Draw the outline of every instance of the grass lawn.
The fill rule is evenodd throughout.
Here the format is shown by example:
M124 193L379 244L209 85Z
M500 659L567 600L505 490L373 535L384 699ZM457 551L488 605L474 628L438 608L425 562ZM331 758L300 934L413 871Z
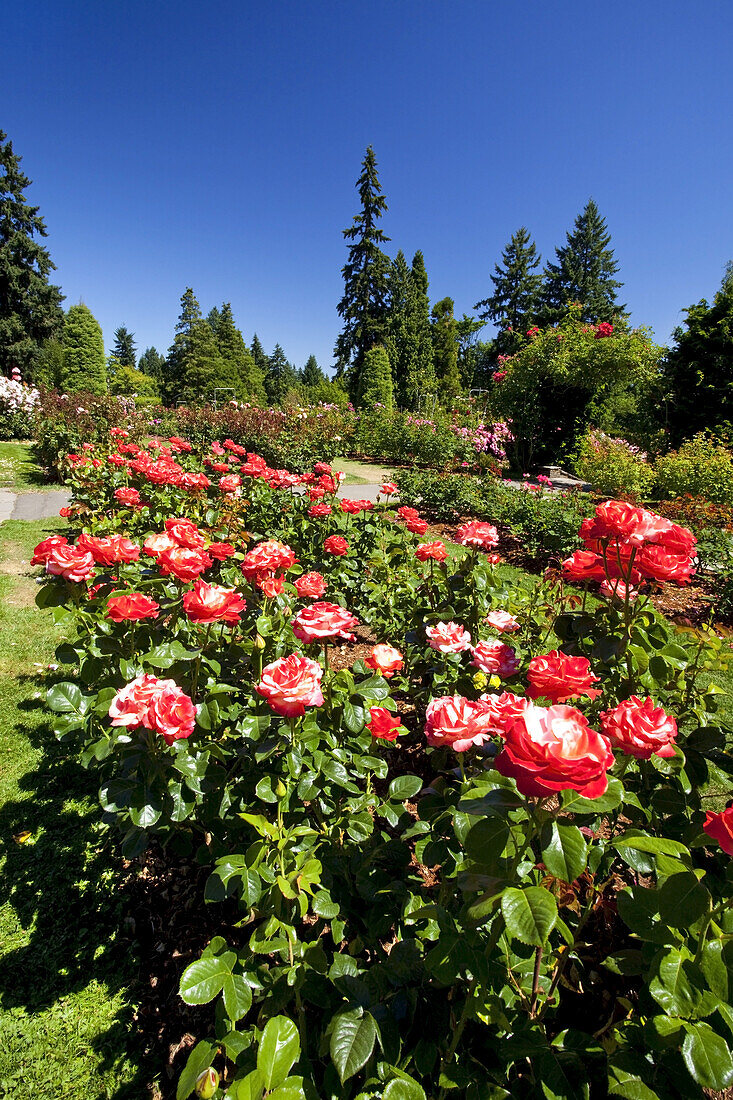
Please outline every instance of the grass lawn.
M334 470L346 473L345 484L379 484L390 479L390 470L386 467L343 458L333 460L332 466Z
M8 442L0 442L0 488L9 489L19 493L58 488L61 486L46 481L42 471L38 466L32 456L30 443Z
M41 671L50 661L59 638L49 614L38 612L33 602L36 589L28 564L34 544L54 530L54 522L7 522L0 525L0 974L0 1096L18 1100L56 1100L82 1096L89 1100L137 1100L150 1095L145 1083L151 1078L130 1038L131 1009L126 989L133 978L133 965L119 941L120 903L115 889L118 867L114 840L107 844L99 831L99 812L94 781L55 740L45 717Z

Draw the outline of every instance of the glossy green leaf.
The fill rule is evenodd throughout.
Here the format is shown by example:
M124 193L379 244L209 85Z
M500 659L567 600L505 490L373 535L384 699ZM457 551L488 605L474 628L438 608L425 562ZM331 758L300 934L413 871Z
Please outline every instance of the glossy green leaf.
M203 1040L196 1044L189 1055L178 1081L176 1093L176 1100L186 1100L193 1091L198 1077L211 1065L217 1050L216 1044Z
M187 1004L198 1005L208 1003L221 992L226 979L231 976L231 966L226 964L222 957L209 957L198 959L187 967L181 978L179 993L181 997Z
M577 826L559 825L556 821L551 824L543 829L540 840L542 861L550 874L568 883L573 882L586 869L588 844Z
M659 890L659 909L661 918L673 927L686 929L710 909L711 898L709 893L692 872L682 872L668 876Z
M557 919L558 913L556 900L549 891L541 887L530 887L524 890L513 888L506 890L502 897L502 910L508 933L528 945L543 946Z
M424 782L419 777L412 775L402 775L392 780L389 786L389 797L395 801L402 802L417 795L422 788Z
M224 1004L228 1016L234 1023L242 1018L250 1009L252 1002L252 992L241 975L230 974L225 978L222 991Z
M377 1032L374 1020L370 1014L361 1008L341 1013L335 1018L330 1041L330 1054L342 1084L363 1067L371 1056L377 1037Z
M257 1057L257 1067L261 1074L267 1089L273 1089L282 1084L289 1074L290 1070L300 1054L300 1040L297 1028L291 1020L284 1016L276 1016L267 1022L259 1045Z
M685 1035L682 1045L682 1052L687 1068L694 1079L701 1087L716 1090L723 1090L733 1083L733 1061L730 1050L724 1039L715 1032L707 1023L687 1023L685 1029Z

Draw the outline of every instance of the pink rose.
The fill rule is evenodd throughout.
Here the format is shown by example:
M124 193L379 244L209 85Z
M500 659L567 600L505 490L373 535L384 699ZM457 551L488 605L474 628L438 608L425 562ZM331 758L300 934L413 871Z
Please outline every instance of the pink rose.
M489 675L497 675L504 678L514 675L520 667L520 662L516 655L515 650L510 646L498 640L479 641L472 651L474 657L470 664Z
M323 671L317 662L293 653L268 665L263 670L260 682L256 687L256 691L266 699L271 709L281 716L290 717L298 717L304 715L306 706L321 706L324 702L320 686Z
M471 649L471 636L464 626L451 621L447 623L439 622L433 626L429 626L425 629L431 648L442 653L458 653Z

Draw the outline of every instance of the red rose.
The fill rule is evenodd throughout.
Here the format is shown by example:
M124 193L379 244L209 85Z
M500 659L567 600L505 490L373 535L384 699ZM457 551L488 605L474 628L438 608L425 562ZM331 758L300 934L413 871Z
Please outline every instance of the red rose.
M334 556L343 556L348 554L349 550L349 545L344 537L336 535L332 535L325 539L324 544L324 551Z
M505 733L504 747L493 763L501 774L514 778L521 793L527 796L542 798L570 788L590 800L605 793L608 783L607 770L615 761L606 737L590 728L584 716L572 706L555 705L548 708L533 706L525 709Z
M600 322L595 329L595 339L600 339L609 337L613 334L614 326L608 322Z
M182 475L179 485L181 488L188 491L201 491L209 488L211 485L209 478L202 472L195 473L193 472L187 472Z
M509 613L503 610L495 610L486 615L484 621L494 629L502 633L513 633L520 629L520 623Z
M364 660L364 664L373 670L381 672L385 678L391 678L395 673L403 668L403 656L397 649L387 644L379 643L373 649L370 655Z
M600 584L600 593L610 599L620 600L623 603L626 599L633 600L638 596L638 591L632 587L628 586L625 582L619 579L605 580Z
M205 538L196 525L191 520L172 518L165 521L165 526L167 534L177 545L193 549L204 548Z
M293 582L297 591L298 595L301 599L308 598L318 599L324 593L327 587L327 583L320 573L313 571L296 578Z
M680 585L684 585L690 581L695 572L695 567L692 560L686 556L668 552L663 545L644 545L637 555L635 564L642 576L650 580L663 581L672 581Z
M60 518L68 518L73 514L73 509L69 506L65 506L58 510Z
M157 558L166 551L174 549L178 544L166 533L157 533L147 537L143 544L143 550L149 556Z
M358 625L358 620L346 609L336 604L324 601L312 604L296 614L292 621L294 636L303 643L323 642L339 638L349 641L355 641L355 636L351 631L354 626Z
M391 482L384 482L380 487L380 493L386 496L390 496L394 494L398 491L398 487L395 483Z
M325 495L325 490L321 488L312 488L307 491L308 498L312 502L322 500Z
M120 535L115 534L107 537L98 537L82 533L77 541L77 546L91 553L95 562L107 566L123 562L127 563L138 560L140 553L140 548L130 540Z
M171 445L172 449L177 452L184 452L189 453L193 450L191 443L177 436L169 437L168 441Z
M46 571L50 574L60 576L67 580L74 582L80 582L94 575L95 569L93 555L83 549L63 544L51 548L46 558Z
M273 574L279 570L288 570L297 560L293 551L288 545L276 540L266 540L261 542L245 555L241 568L246 578L251 581L256 579L264 574Z
M158 567L163 575L171 575L184 583L193 581L202 573L212 565L212 559L202 550L177 546L160 554L157 560Z
M440 541L420 544L415 551L415 557L421 561L434 560L441 563L447 559L447 551L444 544Z
M156 676L149 674L142 674L118 691L109 708L109 716L112 720L112 725L116 727L123 726L133 728L143 725L144 719L159 682Z
M274 598L282 593L284 589L284 579L282 576L278 577L273 574L262 574L255 579L255 585L263 594L267 598Z
M313 518L327 516L332 514L332 506L326 503L315 503L308 510L308 515Z
M480 701L484 704L487 710L487 729L494 733L504 736L513 723L527 708L531 708L534 704L524 696L518 696L509 692L504 692L500 695L485 694L480 697Z
M49 556L56 547L69 545L66 537L62 536L52 536L38 543L34 550L30 565L46 565Z
M306 706L320 706L324 703L320 685L323 671L317 662L293 653L268 665L263 670L260 682L256 687L256 691L265 698L273 711L281 716L290 717L298 717L304 715Z
M554 703L563 703L576 696L584 695L594 699L601 691L591 686L600 679L590 671L590 663L586 658L569 656L560 651L551 651L550 653L532 658L529 664L527 675L528 684L527 695L530 699L545 698Z
M154 463L146 468L145 473L148 480L153 484L175 486L179 483L184 472L181 466L172 459L161 458Z
M330 464L320 461L315 463L313 468L315 473L320 475L323 474L332 474L332 467Z
M157 618L161 608L156 601L143 594L137 593L132 593L110 598L107 605L106 617L116 622L131 621L137 621L147 618Z
M635 695L618 704L616 708L601 713L600 718L602 731L615 747L622 749L626 753L640 759L648 759L654 754L663 757L671 757L675 755L673 743L678 731L675 719L667 714L661 707L656 707L651 697L643 701Z
M418 535L424 535L428 527L427 521L419 517L416 519L407 519L405 526L409 531Z
M479 641L472 651L474 657L470 664L489 675L497 675L502 678L506 678L515 674L520 666L520 662L516 655L515 650L510 646L498 640Z
M231 544L223 542L213 542L206 547L206 551L209 556L221 562L232 556L236 553L236 548Z
M428 638L430 647L437 651L444 653L459 653L471 649L471 639L470 634L463 626L451 621L447 623L439 622L433 626L426 627L425 631Z
M353 499L345 498L340 501L340 505L343 512L350 514L357 514L363 511L368 511L373 509L373 502L363 499Z
M400 733L404 732L404 728L401 724L400 718L383 707L371 707L366 724L370 731L372 737L383 739L390 741L395 741Z
M733 805L720 813L707 812L703 829L709 836L717 841L728 856L733 855Z
M196 715L196 709L191 699L171 680L159 680L153 675L143 674L118 692L110 705L109 712L113 726L124 726L128 728L144 727L158 732L169 745L178 739L189 737L193 731Z
M466 751L474 745L480 745L490 738L492 714L489 707L481 701L471 701L459 695L434 698L427 707L425 733L428 744L435 747L446 746L458 752Z
M499 538L497 528L488 523L477 521L471 521L457 528L456 535L456 541L462 544L482 548L486 550L493 548L498 544Z
M135 507L141 503L141 498L138 490L130 487L123 487L116 489L114 495L119 504L126 506Z
M589 550L576 550L570 557L562 562L562 569L564 577L570 581L603 581L606 575L601 555Z
M236 590L199 580L195 582L194 589L185 593L183 597L183 607L187 616L191 621L203 624L208 624L220 621L228 623L240 622L241 613L246 607L246 603Z
M233 475L225 476L220 479L218 484L222 492L227 493L234 493L241 487L242 481L241 476L234 474Z
M404 520L412 520L420 518L417 510L408 506L402 506L397 509L397 515Z

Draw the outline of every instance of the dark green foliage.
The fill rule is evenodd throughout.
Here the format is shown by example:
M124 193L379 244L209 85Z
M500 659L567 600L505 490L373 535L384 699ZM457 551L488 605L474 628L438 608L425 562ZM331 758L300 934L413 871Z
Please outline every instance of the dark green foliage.
M317 386L326 380L326 377L319 366L315 355L310 355L303 369L301 377L301 381L304 386L311 387Z
M272 404L282 404L289 392L298 389L298 377L294 367L288 361L282 348L278 342L268 361L268 370L265 376L264 383L268 401Z
M214 306L209 312L206 319L215 335L218 335L218 328L221 315L221 312L218 307Z
M60 389L62 382L64 353L62 339L54 337L46 341L40 348L34 369L34 379L36 383L50 389Z
M389 280L390 261L380 246L389 240L377 223L387 209L387 203L382 193L377 174L377 165L373 149L369 145L362 163L362 172L356 184L361 202L361 212L355 216L352 226L343 231L344 237L351 242L346 263L342 270L344 281L344 294L336 309L345 323L335 345L338 378L344 379L352 393L360 390L359 376L367 351L385 341L387 333Z
M710 306L705 298L687 309L684 327L677 328L674 334L675 344L667 358L665 372L669 396L668 415L674 443L678 443L705 429L733 430L733 263L729 263L720 288Z
M566 234L567 242L565 246L556 249L557 263L548 262L546 266L539 310L543 323L552 323L564 315L570 303L578 302L582 304L580 319L586 323L616 322L624 315L625 307L617 302L617 292L623 284L614 278L619 269L610 244L611 236L595 202L591 198L583 211L575 220L573 231Z
M269 365L269 360L259 339L256 333L253 336L251 347L251 353L256 366L262 373L263 377L267 373Z
M187 366L192 356L192 337L194 326L202 320L201 310L192 288L187 288L181 298L181 311L175 327L174 340L164 364L161 391L165 404L176 404L181 397Z
M15 365L28 380L32 377L34 364L41 345L50 338L60 335L64 320L61 305L63 298L59 288L48 283L49 274L56 269L47 250L36 238L48 236L45 225L37 207L27 204L24 192L32 181L21 171L20 161L4 131L0 130L0 264L0 372L9 375Z
M181 312L176 327L174 342L165 361L162 395L166 403L202 404L208 401L220 402L244 395L239 364L234 360L224 358L211 325L202 316L199 304L191 288L187 288L181 299ZM216 328L221 328L221 314Z
M452 298L447 297L433 305L432 316L432 338L435 370L439 400L445 405L450 405L461 392L461 380L458 365L458 327L454 314L454 303Z
M390 277L390 309L388 323L388 338L386 343L392 367L396 401L400 407L412 409L416 407L421 394L432 394L435 390L435 382L427 289L428 283L422 252L418 251L413 260L412 268L408 267L404 255L400 249L391 268Z
M115 341L112 353L121 366L136 368L136 349L134 341L134 334L130 333L124 325L118 328L115 332Z
M158 386L155 380L149 375L136 368L120 363L113 354L109 359L107 367L109 393L115 395L133 396L148 398L155 398L159 396Z
M61 389L66 393L85 392L103 395L107 390L107 377L102 330L89 309L83 303L70 307L65 317L63 336L63 364L61 376Z
M160 354L155 347L149 347L140 357L138 364L138 369L144 373L158 381L162 378L165 361L165 357Z
M265 392L263 374L245 343L241 331L235 326L231 304L227 302L222 305L221 310L212 310L208 318L215 314L216 326L214 330L219 350L227 365L227 377L232 371L236 379L236 396L243 399L260 401L264 400Z
M355 396L356 404L363 408L370 408L376 405L382 406L387 412L391 412L393 407L393 383L389 357L384 347L377 346L366 353L359 377L359 388Z
M456 325L458 364L459 374L463 388L467 391L479 383L474 379L480 368L480 349L478 339L478 334L484 326L483 322L464 313Z
M542 280L542 276L537 273L541 260L527 227L523 226L513 234L502 254L501 264L495 264L491 280L493 284L493 293L475 305L479 318L485 322L490 321L502 330L500 335L510 342L509 329L514 333L525 333L528 328L535 324Z

